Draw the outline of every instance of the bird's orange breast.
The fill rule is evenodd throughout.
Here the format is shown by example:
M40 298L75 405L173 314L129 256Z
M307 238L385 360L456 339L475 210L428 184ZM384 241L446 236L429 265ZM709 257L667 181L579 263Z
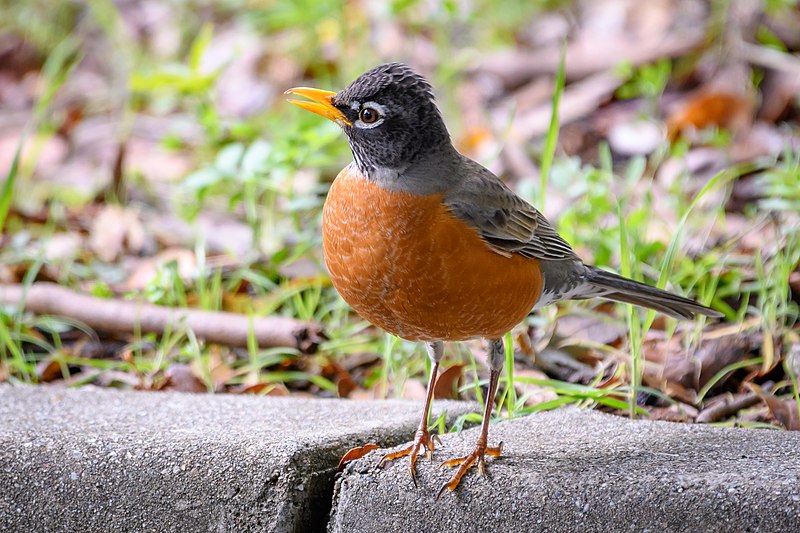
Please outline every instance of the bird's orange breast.
M431 341L453 341L479 337L496 338L508 331L529 313L541 293L542 281L538 261L515 254L506 257L491 251L473 228L453 215L438 195L422 196L410 193L389 191L366 179L351 165L341 172L330 189L323 211L323 242L325 261L334 286L349 305L364 318L387 331L408 340Z

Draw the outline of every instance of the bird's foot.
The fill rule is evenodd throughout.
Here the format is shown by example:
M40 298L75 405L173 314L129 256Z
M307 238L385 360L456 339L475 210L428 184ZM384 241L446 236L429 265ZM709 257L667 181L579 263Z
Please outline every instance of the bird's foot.
M502 442L496 447L487 447L485 443L476 443L475 447L471 453L463 457L456 458L443 462L439 468L459 466L449 481L444 484L437 495L437 500L447 490L453 491L459 484L461 480L468 470L477 463L479 471L482 475L486 476L485 456L498 457L502 454L503 443Z
M431 436L427 429L418 429L415 435L413 443L408 447L404 449L386 454L378 464L382 466L385 462L390 461L406 456L410 456L410 464L409 468L412 480L415 486L417 485L416 472L416 463L420 449L422 449L429 460L432 459L432 452L435 448L434 441L437 441L441 446L441 441L437 435Z

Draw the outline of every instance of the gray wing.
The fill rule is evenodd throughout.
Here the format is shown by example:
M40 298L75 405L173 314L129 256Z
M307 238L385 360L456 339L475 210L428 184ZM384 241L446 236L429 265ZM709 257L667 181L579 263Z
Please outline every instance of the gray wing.
M463 179L445 195L444 202L455 215L475 227L489 247L498 253L505 255L516 253L529 257L546 260L558 260L571 259L578 260L577 256L567 242L562 239L543 215L531 205L511 191L498 177L480 165L464 157L461 172Z

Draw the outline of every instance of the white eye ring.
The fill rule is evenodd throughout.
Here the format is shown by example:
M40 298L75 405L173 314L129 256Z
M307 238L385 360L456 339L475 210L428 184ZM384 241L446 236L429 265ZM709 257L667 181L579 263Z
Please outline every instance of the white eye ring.
M380 104L369 101L371 102L366 102L358 108L362 110L366 108L370 108L377 112L380 116L380 118L374 122L370 123L365 123L359 118L354 122L354 126L363 129L370 129L378 126L384 122L385 116L385 107Z

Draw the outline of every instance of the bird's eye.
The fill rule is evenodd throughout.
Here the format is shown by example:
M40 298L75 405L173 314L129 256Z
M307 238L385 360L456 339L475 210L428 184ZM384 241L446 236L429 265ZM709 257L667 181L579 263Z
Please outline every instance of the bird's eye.
M365 107L360 110L359 115L359 120L365 124L372 124L378 121L381 117L379 112L373 108L369 107Z

